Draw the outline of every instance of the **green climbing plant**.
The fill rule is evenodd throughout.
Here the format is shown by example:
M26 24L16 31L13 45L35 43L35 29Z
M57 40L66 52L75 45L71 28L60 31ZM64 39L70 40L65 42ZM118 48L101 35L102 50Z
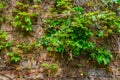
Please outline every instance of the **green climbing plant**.
M109 36L113 34L119 34L120 32L120 17L116 15L116 13L112 11L108 10L104 11L97 11L85 13L83 15L83 11L84 9L80 7L74 7L70 1L62 0L55 0L56 3L55 4L56 7L53 9L56 14L56 16L53 15L53 16L52 20L51 18L44 21L45 23L45 35L39 39L39 45L45 46L48 51L57 53L66 54L75 57L73 56L77 56L85 54L89 55L89 57L93 60L95 60L98 64L102 64L106 65L109 64L111 59L112 59L112 55L109 50L102 46L95 46L97 45L92 39L96 38L100 39L104 39L104 38ZM59 10L56 10L57 9Z
M6 1L1 1L0 4L0 26L3 22L3 21L5 18L4 11L5 13L4 9L5 11L5 5L6 7L5 2Z
M28 12L29 5L28 4L24 4L20 2L16 2L16 8L17 9L13 10L13 19L12 23L14 27L15 27L19 30L27 32L32 31L32 30L33 20L32 22L33 19L31 18L36 18L37 16L37 14L36 13L32 13Z
M12 63L16 63L20 62L21 58L21 57L20 53L16 52L9 52L6 54L8 59L7 60Z
M12 42L10 42L6 40L7 36L5 32L0 30L0 50L2 50L3 49L11 46Z

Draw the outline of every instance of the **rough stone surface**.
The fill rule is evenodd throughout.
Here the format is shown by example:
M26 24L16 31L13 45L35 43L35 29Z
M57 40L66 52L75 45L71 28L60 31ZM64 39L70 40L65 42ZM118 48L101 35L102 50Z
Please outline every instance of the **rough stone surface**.
M55 56L54 58L50 56L52 55L45 50L38 50L37 53L35 52L25 55L27 56L17 65L19 66L8 64L2 59L5 58L1 56L0 59L0 80L120 80L120 48L117 60L111 63L108 68L108 72L106 68L97 68L87 63L88 60L85 59L85 57L79 57L78 60L66 62L66 58L62 58L57 56L57 54L53 55L52 56ZM2 24L1 29L2 30L6 31L8 35L8 40L14 40L16 44L20 43L21 42L28 42L28 43L41 37L44 33L44 31L42 27L42 20L46 18L47 18L49 10L48 10L52 5L52 0L43 0L43 3L41 4L42 8L43 9L40 17L39 17L37 22L41 22L38 24L33 25L33 35L35 36L27 36L23 38L22 37L20 34L15 31L14 30L13 26L7 23L6 24ZM54 72L49 70L45 71L45 68L41 65L43 65L43 63L53 64L53 63L57 64L58 67L59 65L59 69L57 70L55 75L52 75L49 73ZM10 6L7 2L8 6L7 4L8 9L7 12L11 17L11 7L12 9L15 7L13 7L16 1L20 1L18 0L9 0ZM86 1L90 1L88 0L76 0L76 2L78 5L78 6L83 4ZM78 66L76 66L75 62L76 63L80 64L79 68ZM56 57L61 60L59 60L55 59L55 57ZM95 10L100 7L98 5L98 7L93 10ZM120 47L120 42L119 44L119 49ZM98 4L94 5L97 6L97 5ZM77 3L80 2L79 4ZM96 1L98 0L94 0ZM91 8L90 10L92 10ZM5 52L7 52L6 50Z

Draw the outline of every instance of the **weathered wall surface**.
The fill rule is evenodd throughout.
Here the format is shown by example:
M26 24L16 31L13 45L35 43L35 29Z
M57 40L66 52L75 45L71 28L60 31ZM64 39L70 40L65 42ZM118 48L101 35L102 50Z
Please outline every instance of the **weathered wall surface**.
M120 41L119 43L118 41L118 35L117 37L113 37L109 40L109 44L113 43L112 44L110 48L113 50L113 53L117 54L117 57L111 61L111 64L106 68L97 68L95 64L91 65L88 59L83 56L77 57L77 59L73 61L72 60L67 62L66 61L66 57L63 58L58 55L60 54L52 54L46 51L44 48L35 50L29 53L30 54L25 54L25 56L22 60L18 65L12 65L8 63L5 62L2 56L1 55L0 68L0 80L120 80L120 62L119 64L120 58ZM41 37L44 33L44 29L42 25L43 25L42 23L45 18L47 18L47 14L49 13L49 9L52 5L53 4L52 0L43 0L42 3L39 4L40 9L41 7L41 13L40 11L39 16L36 22L33 26L33 30L31 34L27 36L23 36L17 31L15 29L10 23L6 21L0 28L2 30L6 32L8 36L8 40L13 41L16 43L14 44L18 44L22 42L27 42L28 44L33 41L37 41L37 39ZM96 10L100 8L99 5L101 5L99 1L96 0L91 2L95 3L95 6L91 7L88 5L83 4L89 2L89 0L76 0L75 3L75 5L82 6L86 8L86 11L91 11ZM12 9L14 9L15 3L17 1L23 1L21 0L6 0L6 3L7 7L5 11L7 17L11 17L12 15ZM44 63L57 65L58 69L54 71L47 69L42 66ZM118 42L119 44L119 48L118 46ZM33 3L36 4L38 3ZM119 49L119 53L118 51ZM27 0L26 1L27 3ZM114 40L111 40L112 39ZM76 64L77 63L79 64Z

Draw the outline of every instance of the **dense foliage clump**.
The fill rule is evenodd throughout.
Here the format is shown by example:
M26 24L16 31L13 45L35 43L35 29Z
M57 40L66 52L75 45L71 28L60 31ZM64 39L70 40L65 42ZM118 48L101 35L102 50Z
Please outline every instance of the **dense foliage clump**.
M86 13L83 13L83 10L85 10L81 7L76 7L71 4L71 1L61 0L56 0L56 5L55 3L56 8L53 9L56 15L54 18L45 20L46 25L45 26L46 35L41 38L40 37L39 43L47 48L48 51L55 52L63 54L68 54L74 56L78 56L84 54L86 54L90 56L90 58L95 60L99 63L97 64L101 64L103 63L105 65L109 63L112 57L112 55L109 50L105 49L107 48L103 46L96 46L96 43L91 40L97 37L97 38L101 38L101 39L109 36L113 34L117 34L120 33L120 17L116 15L116 13L110 10L98 11L100 10Z

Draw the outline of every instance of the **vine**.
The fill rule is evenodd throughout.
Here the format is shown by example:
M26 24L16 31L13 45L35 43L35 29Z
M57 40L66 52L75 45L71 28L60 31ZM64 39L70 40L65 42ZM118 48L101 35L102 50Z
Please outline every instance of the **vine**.
M0 30L0 50L4 49L11 46L12 42L9 42L6 40L7 36L5 32Z
M98 45L97 40L97 39L101 39L103 40L108 37L114 34L119 34L120 32L120 18L115 11L110 10L112 9L106 8L102 10L104 11L96 10L98 11L88 12L84 12L84 8L73 5L74 0L54 0L54 5L55 6L50 9L52 13L48 15L50 15L44 22L45 35L40 38L38 42L38 44L34 43L27 44L25 43L21 43L17 45L14 45L14 49L7 53L8 61L15 63L20 62L23 53L29 53L37 47L35 46L44 46L48 51L65 55L70 55L68 56L72 59L76 56L85 55L83 54L88 55L91 60L95 60L98 64L102 64L106 65L110 63L110 61L113 57L109 50L108 50L106 46L100 45ZM33 28L33 22L37 19L38 15L38 14L33 11L30 11L30 8L38 8L38 5L36 5L30 6L29 4L25 4L21 2L16 2L14 11L13 9L12 11L12 15L13 14L11 19L8 19L10 22L17 30L23 32L21 33L27 32L31 32ZM0 30L0 50L11 46L11 42L6 41L6 33ZM118 0L102 0L105 4L109 5L109 3L114 4L116 4L118 8L119 6L120 1ZM3 15L4 4L0 2L0 12L2 12L2 15L0 15L0 23L2 23L4 18ZM31 2L42 2L42 0L31 0ZM50 68L52 67L47 65L47 67L44 65L47 69L52 69ZM56 67L55 70L57 69Z
M19 30L27 32L33 31L32 30L33 21L31 21L35 18L37 18L37 14L36 13L32 13L28 11L28 10L30 6L28 4L24 4L20 2L16 2L16 8L17 9L13 10L13 23L12 21L13 26L17 28Z
M0 4L0 26L2 24L5 18L4 11L5 13L4 9L5 11L5 1L1 1Z
M58 53L64 54L68 54L71 57L77 56L85 54L89 55L89 57L93 60L95 60L98 64L102 64L106 65L109 64L111 59L112 59L112 55L108 49L104 46L96 46L97 44L96 42L92 41L92 39L97 38L103 39L113 34L117 34L120 33L120 17L116 15L116 13L112 11L108 10L104 11L98 11L90 12L83 14L83 8L79 7L76 7L72 5L72 2L64 0L55 0L55 8L53 9L56 14L57 15L52 17L52 18L45 20L45 30L46 34L41 38L39 40L39 44L42 45L47 48L48 51Z

